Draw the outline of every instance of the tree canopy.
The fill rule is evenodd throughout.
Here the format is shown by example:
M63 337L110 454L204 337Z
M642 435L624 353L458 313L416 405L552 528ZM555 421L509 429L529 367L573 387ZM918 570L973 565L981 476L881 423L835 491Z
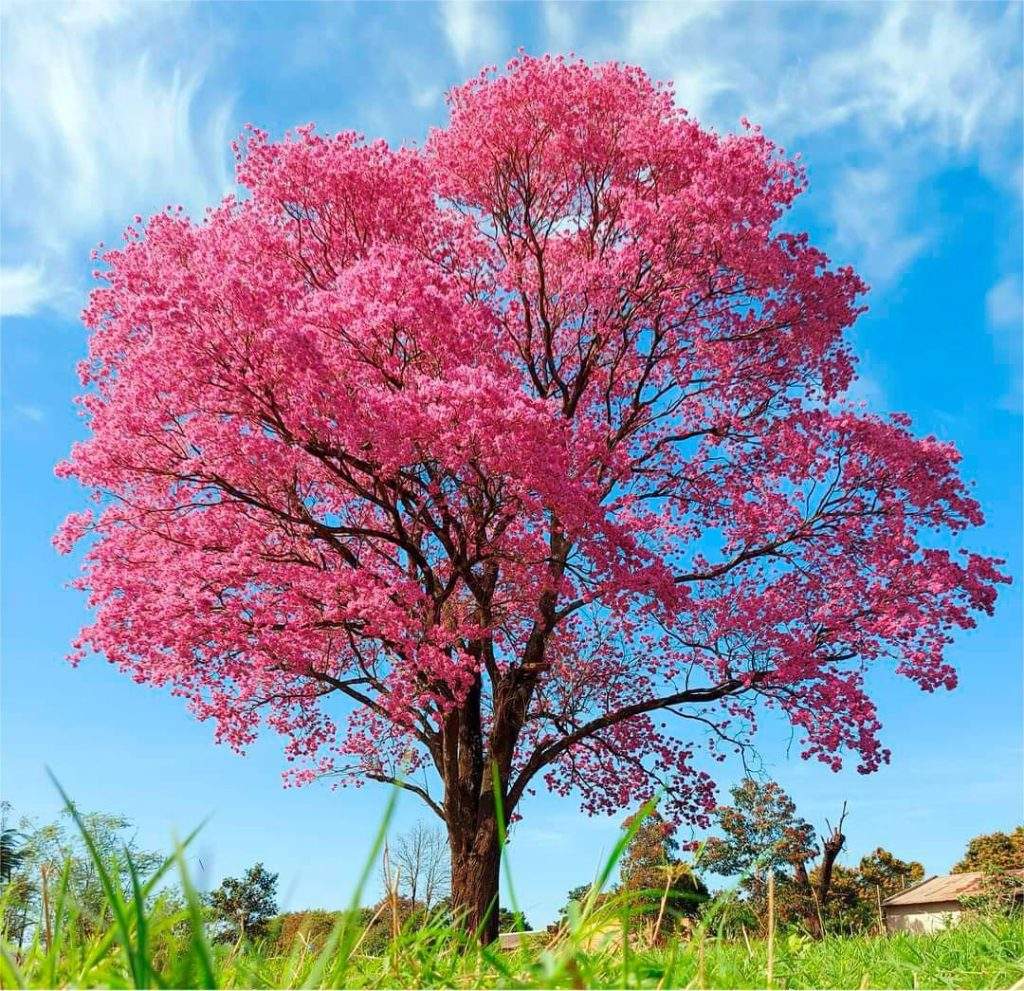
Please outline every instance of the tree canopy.
M221 941L232 942L242 939L259 939L266 935L269 920L277 914L276 894L278 875L268 871L261 862L248 869L241 878L225 878L219 886L209 894L209 904L212 916L219 926L218 937Z
M1018 826L1010 833L998 831L973 837L969 842L963 858L953 868L953 872L966 872L979 871L991 873L1019 869L1024 869L1024 826Z
M664 787L666 816L705 824L716 801L714 781L694 756L700 745L720 754L743 742L766 711L788 718L802 739L802 755L838 768L847 752L865 773L889 760L864 673L882 664L930 691L957 683L944 652L954 633L994 607L1000 562L964 547L961 535L984 518L960 475L952 443L914 436L907 416L870 414L843 399L856 374L847 332L863 308L864 282L783 223L807 176L755 127L726 137L702 128L637 67L525 56L451 91L448 122L417 149L301 127L278 142L254 127L235 145L241 191L193 222L178 208L128 226L123 247L99 250L99 282L84 313L90 351L81 368L87 437L57 469L93 493L92 508L69 516L55 539L62 551L89 535L80 579L96 615L76 641L75 658L97 651L141 683L172 686L199 718L215 720L217 739L244 750L264 725L284 735L292 784L331 774L344 781L401 781L446 822L453 860L452 899L479 921L497 891L496 776L507 818L540 782L597 813L633 807Z

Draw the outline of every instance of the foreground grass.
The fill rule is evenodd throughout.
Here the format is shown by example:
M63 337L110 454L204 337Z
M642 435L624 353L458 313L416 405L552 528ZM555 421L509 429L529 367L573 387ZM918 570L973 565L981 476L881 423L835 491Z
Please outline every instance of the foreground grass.
M456 932L428 928L399 934L382 955L364 955L358 947L358 930L349 934L349 945L317 952L298 940L289 954L276 954L257 948L197 946L193 933L171 935L155 920L157 930L148 932L149 953L144 971L139 973L138 958L112 938L65 943L47 953L38 940L18 961L9 949L3 967L3 987L46 987L395 988L762 988L767 986L767 949L764 941L725 941L706 934L662 948L624 951L621 939L612 939L605 948L587 949L584 927L547 945L509 954L477 946ZM882 937L827 938L819 942L782 938L775 943L773 988L1009 988L1024 979L1024 928L1019 919L1002 918L977 919L933 936L899 934Z
M147 879L139 879L131 864L132 892L124 893L70 803L107 896L103 919L87 918L68 895L67 870L56 884L47 925L36 928L27 947L17 948L0 939L0 987L223 988L997 988L1024 987L1024 921L1019 914L977 917L936 935L832 936L816 942L795 934L777 934L771 949L764 940L726 939L709 924L701 924L692 936L655 947L644 944L624 904L611 898L598 905L598 894L610 875L629 836L622 838L583 903L573 907L562 931L509 954L488 946L436 919L400 930L379 950L357 910L390 817L390 808L350 904L325 942L314 946L300 934L285 954L272 945L215 945L208 940L202 906L185 864L182 846ZM159 897L159 886L176 868L184 904Z

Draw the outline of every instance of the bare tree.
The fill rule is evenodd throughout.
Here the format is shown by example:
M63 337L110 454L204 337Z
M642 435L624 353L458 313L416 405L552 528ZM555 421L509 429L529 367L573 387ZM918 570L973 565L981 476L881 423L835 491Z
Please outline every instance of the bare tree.
M441 830L431 828L421 821L417 821L410 830L398 836L393 844L389 844L388 865L384 868L386 888L395 887L397 895L408 900L415 907L421 906L428 911L448 894L450 881L449 852L447 841Z

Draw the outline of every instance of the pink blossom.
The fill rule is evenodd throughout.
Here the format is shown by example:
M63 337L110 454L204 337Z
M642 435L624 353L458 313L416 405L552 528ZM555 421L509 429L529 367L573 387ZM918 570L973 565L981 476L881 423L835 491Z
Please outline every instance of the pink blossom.
M446 810L463 795L461 774L479 775L464 794L485 794L491 759L497 761L510 812L533 783L579 794L588 812L612 812L666 787L676 816L700 823L715 804L714 781L696 765L698 746L718 759L748 744L757 719L773 710L799 730L803 754L837 768L847 752L866 773L889 759L863 674L884 665L929 691L956 684L945 654L954 634L993 609L1002 561L961 550L964 535L983 519L960 475L954 446L912 434L906 416L878 417L838 401L855 374L847 332L863 308L864 283L784 224L807 176L757 129L721 138L675 107L671 92L634 67L525 56L450 93L450 121L419 150L301 127L278 142L254 127L235 145L243 196L229 197L197 223L173 209L127 229L123 247L100 252L105 269L83 315L90 334L80 405L90 433L58 470L100 497L100 514L72 514L53 541L63 553L89 531L81 583L96 614L79 641L143 683L171 686L227 745L243 750L267 726L284 737L290 782L388 780L430 768L444 781Z

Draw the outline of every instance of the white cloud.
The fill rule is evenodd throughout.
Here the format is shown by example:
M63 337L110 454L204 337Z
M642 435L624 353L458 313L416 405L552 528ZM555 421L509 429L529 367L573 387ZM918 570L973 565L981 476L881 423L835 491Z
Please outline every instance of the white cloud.
M1004 131L1020 115L1020 87L1009 83L1019 72L1020 6L907 3L826 5L782 4L735 5L709 2L655 3L624 4L613 36L599 39L603 57L617 50L660 76L673 77L682 96L688 79L711 80L711 92L694 94L708 105L709 122L733 128L743 112L788 140L852 122L872 144L880 145L900 133L919 130L932 144L981 156L990 143L1019 150L1019 134ZM561 41L572 43L561 24Z
M831 168L844 175L833 198L820 199L821 213L835 225L835 246L879 286L897 277L940 230L915 230L917 195L939 171L952 165L973 165L1004 189L1017 189L1021 178L1020 5L935 3L839 4L624 3L602 22L545 15L550 41L591 58L616 58L639 63L655 77L673 80L679 102L707 125L734 131L741 116L749 116L790 150L808 152L813 165Z
M569 0L544 0L542 7L543 23L552 50L564 53L571 47L579 15L582 11L582 4Z
M427 85L413 90L411 96L414 106L421 109L427 109L437 104L442 93L440 86L431 86Z
M1018 16L1012 8L987 24L974 21L965 10L949 4L930 8L923 4L886 7L884 17L868 46L866 63L854 70L854 79L870 73L876 98L875 109L895 130L916 122L930 128L934 136L944 145L966 150L991 136L991 128L1005 124L1015 113L1013 90L1003 72L1007 59L1015 59L1019 31L1014 29Z
M871 412L879 412L889 408L889 403L885 389L875 374L858 369L857 375L851 383L845 394L845 399L849 402L857 404L863 403Z
M646 0L627 6L625 46L631 57L641 60L661 56L671 49L673 40L681 33L700 24L716 20L728 12L724 5L704 0L689 0L679 3L667 3L660 0Z
M498 18L498 5L477 0L446 0L441 5L442 23L448 43L459 64L464 67L480 68L478 63L496 58L505 47L504 32Z
M9 265L13 254L41 259L33 281L28 278L30 266L17 265L23 287L32 286L31 296L14 294L16 301L57 306L80 303L88 251L101 238L113 241L135 212L148 213L179 202L196 212L219 199L229 186L230 98L200 99L209 66L202 43L188 33L193 29L176 5L19 5L4 9L4 66L2 90L5 260Z
M1021 275L1015 273L1004 277L991 288L986 296L986 313L990 326L995 329L1013 329L1020 331L1024 314L1022 314L1022 282Z
M1024 405L1024 338L1024 288L1019 272L1005 276L992 286L986 296L986 314L997 358L1012 369L1011 388L1001 401L1002 408L1019 413Z
M906 233L908 225L904 218L908 196L906 188L896 173L883 167L867 169L848 168L838 176L832 194L831 213L837 249L857 258L860 273L875 287L885 286L901 275L927 244L929 232Z
M26 404L16 404L13 408L15 413L20 417L34 423L41 423L45 418L45 412L37 406Z
M47 299L48 293L44 270L41 265L24 264L15 266L0 266L0 316L6 317L31 315L41 307Z
M131 4L124 0L78 0L60 8L57 12L58 18L64 23L78 30L89 30L115 24L131 15Z

